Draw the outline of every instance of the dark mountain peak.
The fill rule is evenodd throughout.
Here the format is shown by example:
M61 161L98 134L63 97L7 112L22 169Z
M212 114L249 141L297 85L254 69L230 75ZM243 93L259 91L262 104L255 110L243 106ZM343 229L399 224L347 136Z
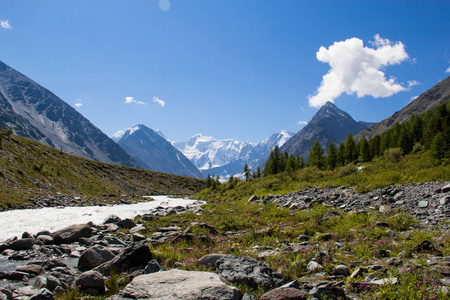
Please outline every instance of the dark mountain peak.
M326 148L329 142L338 143L342 142L349 133L356 134L367 127L364 122L357 122L347 113L338 108L335 104L328 102L322 106L307 125L289 140L281 147L281 151L286 151L291 154L296 155L300 155L306 159L309 155L309 151L315 139L318 140L322 147Z
M140 124L119 132L119 134L115 134L116 138L120 136L118 143L129 154L146 169L154 171L191 177L202 178L203 176L199 170L178 150L166 139L152 129L142 124Z

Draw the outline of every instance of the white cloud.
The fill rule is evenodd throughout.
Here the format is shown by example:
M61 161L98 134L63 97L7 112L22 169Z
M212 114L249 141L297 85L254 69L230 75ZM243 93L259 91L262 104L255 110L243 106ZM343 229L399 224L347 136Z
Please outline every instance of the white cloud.
M411 97L409 102L411 102L418 98L420 96L418 95Z
M165 101L158 98L159 97L154 96L153 98L153 102L157 103L162 107L166 106L165 105Z
M78 99L76 103L74 105L75 107L80 108L83 104L82 105L82 100L80 99Z
M415 80L412 80L407 82L408 86L408 88L410 88L417 85L421 85L419 84L421 83Z
M446 71L446 73L450 73L450 65L449 67Z
M366 96L373 96L374 98L387 97L406 89L401 83L397 83L395 77L386 78L384 72L380 70L386 66L399 64L409 57L402 42L392 42L387 39L383 39L378 34L374 36L374 41L370 42L375 48L365 47L362 40L357 38L348 39L344 41L336 42L327 49L322 46L316 54L317 59L321 62L328 63L331 67L328 73L324 75L321 83L315 95L308 97L310 106L316 107L320 107L328 101L332 102L343 93L352 94L356 94L358 98Z
M0 26L5 29L12 29L12 27L9 23L9 20L1 21L0 19Z
M306 125L309 123L305 121L299 121L298 124L301 125Z
M159 2L159 6L161 10L165 12L169 10L170 10L171 4L169 1L170 0L160 0Z
M135 103L136 104L145 105L146 103L142 101L137 100L132 97L128 96L130 97L125 97L125 99L124 103L127 104Z

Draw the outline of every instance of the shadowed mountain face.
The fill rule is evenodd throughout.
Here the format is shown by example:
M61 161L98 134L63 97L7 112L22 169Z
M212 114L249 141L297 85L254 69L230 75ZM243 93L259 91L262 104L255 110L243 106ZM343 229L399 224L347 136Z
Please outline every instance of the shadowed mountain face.
M138 125L121 132L119 137L118 144L134 158L140 165L146 169L154 171L191 177L199 178L203 178L202 173L178 150L168 141L159 134L144 125Z
M73 108L54 94L17 71L0 61L0 125L6 128L12 128L15 134L37 141L54 148L61 149L67 153L107 163L140 168L139 164L118 145Z
M418 97L402 109L382 121L371 126L359 133L356 137L358 140L363 135L368 139L380 134L389 129L397 122L402 123L407 121L412 114L420 114L441 104L449 100L450 100L450 76L449 76Z
M285 151L290 154L302 156L306 160L309 156L309 152L313 144L314 140L318 140L324 149L326 149L330 141L337 144L345 140L348 133L356 134L371 124L366 122L357 122L347 113L339 109L332 102L328 102L324 105L323 105L306 126L296 134L281 147L281 151Z

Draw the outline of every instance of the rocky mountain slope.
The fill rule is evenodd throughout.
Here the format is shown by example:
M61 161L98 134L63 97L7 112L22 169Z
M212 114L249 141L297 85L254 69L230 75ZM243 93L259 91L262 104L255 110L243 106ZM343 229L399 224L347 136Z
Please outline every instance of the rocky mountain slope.
M118 139L117 143L139 163L144 169L160 172L198 178L203 178L202 173L178 150L168 141L158 133L142 124L119 132L114 135L114 139Z
M173 145L178 149L196 166L201 170L204 175L211 174L219 175L223 179L227 179L230 175L237 176L241 176L245 162L252 170L256 170L258 166L262 165L268 157L271 149L276 145L281 146L294 134L292 132L284 131L274 134L259 143L242 142L231 139L218 140L212 137L208 137L200 134L194 136L186 142L173 142Z
M289 153L290 154L302 156L305 160L309 157L309 152L313 144L314 140L318 140L322 147L326 149L330 141L337 144L345 140L348 133L355 134L365 129L371 123L363 122L356 122L350 115L336 107L332 102L326 102L313 117L309 123L282 146L281 150Z
M28 204L31 198L48 199L58 193L86 198L119 198L123 195L127 197L161 194L192 194L200 190L203 185L203 181L198 179L159 173L103 163L66 154L60 151L31 140L13 135L9 136L6 130L0 127L0 207L15 207L15 205Z
M88 120L56 95L22 74L0 61L0 125L6 128L12 128L15 134L37 141L54 148L61 149L66 153L108 163L134 167L139 167L138 163L119 146Z
M450 76L445 79L434 86L403 108L384 120L369 127L355 136L358 139L364 135L366 139L371 138L382 133L392 127L396 122L403 123L410 119L411 114L420 114L437 106L449 100L450 100Z

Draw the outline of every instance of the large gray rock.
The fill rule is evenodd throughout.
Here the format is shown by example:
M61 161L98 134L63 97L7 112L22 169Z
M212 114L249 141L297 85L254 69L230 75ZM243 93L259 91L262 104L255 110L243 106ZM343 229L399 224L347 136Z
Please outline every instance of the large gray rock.
M202 265L208 268L214 268L216 264L217 261L225 257L233 257L233 256L225 254L218 254L214 253L212 254L208 254L201 257L197 262Z
M115 256L111 251L104 247L99 245L96 245L83 251L78 261L78 269L81 271L85 271L90 270L114 258Z
M244 283L256 289L261 286L265 288L269 288L284 282L284 277L267 266L255 259L250 257L231 257L227 256L220 259L216 262L216 270L218 274L230 282L235 283Z
M23 239L19 239L12 242L8 245L8 248L14 250L18 251L21 250L28 250L32 248L35 243L35 242L33 238L25 238Z
M54 294L47 289L45 288L43 288L39 290L30 297L29 300L53 300L54 298Z
M120 273L137 268L144 268L152 258L152 255L149 248L146 244L137 243L133 243L128 246L124 249L116 256L112 259L102 264L94 269L104 275L108 275L112 272Z
M306 299L309 297L309 293L307 291L295 288L285 288L281 287L270 291L266 293L261 296L260 300L299 300Z
M84 237L88 238L92 236L92 229L89 225L85 224L79 224L77 225L72 225L60 230L56 231L53 235L54 243L57 244L69 244L73 243L78 242L80 238Z
M83 273L77 278L75 282L76 286L79 286L80 290L92 295L97 295L101 294L105 292L105 282L103 276L103 275L96 271L88 271Z
M226 285L217 274L207 272L189 271L173 269L174 270L164 271L136 277L122 292L121 297L112 297L112 299L142 299L151 300L155 299L176 300L195 300L199 299L206 300L214 300L218 299L225 300L236 300L240 299L240 293L237 288Z
M18 267L16 270L16 271L23 272L27 273L31 275L36 276L40 274L45 272L44 268L42 266L34 264L29 264L27 265Z

